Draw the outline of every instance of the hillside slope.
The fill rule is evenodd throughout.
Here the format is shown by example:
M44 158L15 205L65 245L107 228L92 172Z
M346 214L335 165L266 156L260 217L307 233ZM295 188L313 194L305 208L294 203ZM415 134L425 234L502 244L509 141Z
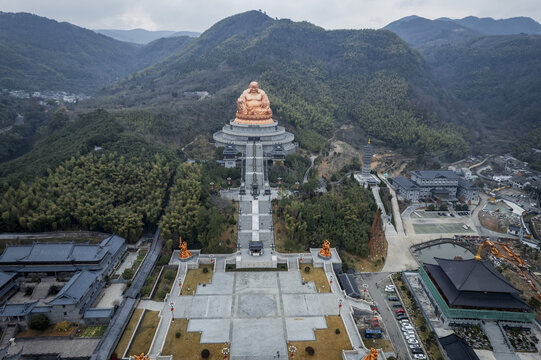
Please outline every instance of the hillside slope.
M429 70L420 55L391 32L382 30L339 30L329 31L305 22L296 23L289 20L274 20L256 10L226 18L216 24L175 55L101 92L98 97L85 104L90 108L99 105L114 108L172 111L193 131L215 131L235 114L235 100L251 80L257 80L269 95L275 117L294 131L301 144L313 150L320 149L336 127L349 122L389 145L411 152L438 152L454 158L468 150L462 135L447 123L458 117L449 109L449 103L442 92L434 86ZM172 134L175 124L167 125L167 117L162 117L159 130L152 121L142 120L140 112L133 116L132 123L154 133L168 129L168 134ZM208 91L212 96L201 100L190 95L196 91Z
M12 89L37 90L56 90L91 94L104 86L118 81L131 73L144 68L180 49L186 43L188 38L178 38L166 39L143 47L133 44L122 42L80 27L64 22L60 23L49 19L26 13L0 13L0 87Z

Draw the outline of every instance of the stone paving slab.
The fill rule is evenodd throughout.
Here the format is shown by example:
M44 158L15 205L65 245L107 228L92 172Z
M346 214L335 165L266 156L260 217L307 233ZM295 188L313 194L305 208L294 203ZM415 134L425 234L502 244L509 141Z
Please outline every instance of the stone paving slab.
M266 317L274 317L281 316L281 312L279 306L279 298L277 294L248 294L237 296L237 302L236 300L237 307L234 311L235 317L261 318Z
M218 294L232 294L233 292L234 272L215 272L212 279L212 283L205 285L207 286L199 285L197 289L197 295Z
M200 343L222 343L229 342L230 325L231 323L229 319L191 319L188 323L187 331L192 332L201 332Z
M278 293L278 288L276 272L259 272L255 273L245 272L238 272L236 278L235 293L240 294L253 292L260 293Z
M287 354L284 330L281 318L266 318L262 319L248 319L250 320L236 319L233 320L233 326L231 348L231 358L242 357L249 359L254 359L254 354L258 354L258 359L267 358L271 359L276 355L277 351L287 360Z
M284 307L284 313L286 317L317 315L338 315L338 304L336 296L331 293L321 294L283 294L282 296Z
M325 317L293 317L291 318L286 318L287 340L290 341L311 341L315 340L315 334L314 329L326 329L327 325Z
M103 295L98 303L93 307L100 308L108 308L116 306L114 305L119 305L122 300L122 295L125 288L127 284L121 283L114 283L116 284L111 284L107 287L102 290Z

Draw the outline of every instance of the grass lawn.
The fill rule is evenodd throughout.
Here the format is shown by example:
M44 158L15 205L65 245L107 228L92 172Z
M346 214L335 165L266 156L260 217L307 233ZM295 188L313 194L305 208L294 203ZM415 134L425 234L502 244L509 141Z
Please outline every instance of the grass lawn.
M58 336L60 337L65 336L70 336L74 332L77 327L76 326L70 327L68 331L59 331L55 330L55 325L53 324L43 331L41 331L30 329L17 333L16 337L19 338L39 337Z
M140 318L143 310L141 309L135 309L132 315L116 348L114 352L120 359L124 353L131 337Z
M160 313L157 311L146 311L143 316L143 318L133 340L133 341L128 351L127 355L131 355L145 353L146 355L149 351L150 347L159 322L158 314Z
M224 356L221 349L226 345L222 343L204 344L200 344L201 332L188 332L186 331L188 323L188 319L176 319L171 324L166 338L162 352L162 355L173 355L173 359L192 360L197 360L201 359L201 351L207 348L210 352L210 357L207 359L221 360ZM176 337L176 332L180 332L180 337Z
M387 339L365 339L363 336L362 340L364 344L368 349L372 348L377 349L382 349L384 353L385 352L393 352L394 350L391 341Z
M430 359L436 359L443 358L439 349L435 335L429 328L425 318L420 311L414 299L409 297L407 294L407 290L402 290L402 286L407 286L404 281L395 274L393 277L394 283L395 281L397 291L399 291L403 301L404 306L410 316L410 323L415 326L416 332L420 337ZM425 331L421 331L422 326L424 327ZM433 338L433 340L427 340L429 338ZM416 310L412 310L414 306Z
M211 282L213 273L213 265L207 264L201 264L198 269L190 269L187 273L184 282L182 286L182 290L181 295L190 295L194 294L198 284L207 284ZM208 269L207 273L202 272L204 268Z
M322 360L337 360L342 359L341 354L342 350L351 350L352 348L345 328L340 316L326 316L327 329L316 329L315 332L316 341L303 341L289 342L286 346L294 345L297 349L293 359L308 359L313 360L317 359ZM310 345L315 351L314 355L310 355L304 350ZM340 330L339 334L334 333L336 329ZM291 353L287 355L291 358Z
M315 268L310 264L304 264L300 263L299 265L302 279L303 282L314 282L316 286L317 292L323 293L330 292L330 286L328 282L327 278L322 268ZM310 267L310 271L306 273L305 269Z
M175 281L176 275L176 270L164 268L160 277L157 284L156 288L152 297L152 300L157 301L163 301L165 294L170 292L172 286ZM166 275L168 278L170 279L166 279Z
M75 336L79 337L102 337L105 332L107 328L107 326L90 326L85 328L80 332L80 333Z

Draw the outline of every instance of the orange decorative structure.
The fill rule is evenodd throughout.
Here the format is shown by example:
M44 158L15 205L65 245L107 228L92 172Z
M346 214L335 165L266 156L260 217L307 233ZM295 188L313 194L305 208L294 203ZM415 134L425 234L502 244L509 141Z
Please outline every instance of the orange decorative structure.
M148 355L145 356L144 353L142 353L138 356L139 355L133 355L134 359L135 360L150 360Z
M257 82L254 81L250 83L249 88L245 90L237 100L237 110L236 117L234 122L239 124L256 125L273 124L272 115L272 111L270 107L270 102L265 92L259 89Z
M377 360L378 358L378 350L371 348L370 353L363 358L363 360Z
M179 238L179 250L180 248L179 258L182 260L187 260L193 256L189 250L187 248L187 243L185 240L184 243L180 237Z
M321 250L319 251L318 256L325 259L329 259L332 255L330 249L330 243L328 240L324 240L324 242Z

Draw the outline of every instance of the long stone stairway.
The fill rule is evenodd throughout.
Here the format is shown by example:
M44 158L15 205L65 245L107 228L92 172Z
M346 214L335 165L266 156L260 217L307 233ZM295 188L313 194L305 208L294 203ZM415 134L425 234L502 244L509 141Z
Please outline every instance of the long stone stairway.
M496 322L492 321L486 321L483 325L484 330L493 348L493 352L494 356L497 360L519 360L519 357L515 354L513 350L509 348L502 332L502 331Z

